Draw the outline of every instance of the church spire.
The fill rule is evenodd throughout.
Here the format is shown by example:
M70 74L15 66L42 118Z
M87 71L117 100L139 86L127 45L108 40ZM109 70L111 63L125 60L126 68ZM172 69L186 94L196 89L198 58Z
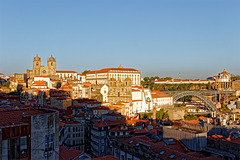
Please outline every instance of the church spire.
M123 67L120 63L120 66L117 68L123 68Z

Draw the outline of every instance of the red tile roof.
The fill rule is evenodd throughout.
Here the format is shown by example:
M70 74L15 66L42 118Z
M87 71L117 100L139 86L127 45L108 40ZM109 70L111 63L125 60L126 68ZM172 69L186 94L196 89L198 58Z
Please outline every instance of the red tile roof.
M33 76L35 77L48 78L50 77L48 76Z
M162 92L158 91L151 91L152 98L160 98L171 97L171 96Z
M22 109L20 110L10 110L0 111L0 126L6 126L10 125L15 124L15 125L24 123L22 117L25 116L29 116L33 115L44 114L45 112L39 110L31 109Z
M191 120L187 121L183 121L183 123L194 125L196 125L200 123L200 121L196 120Z
M107 155L105 156L91 159L94 160L121 160L111 155Z
M173 154L175 155L174 160L180 160L184 158L186 159L203 160L217 160L221 158L215 157L205 157L202 155L196 152L192 152L185 147L183 143L178 140L174 140L175 142L175 144L168 145L163 141L158 142L155 140L148 138L150 137L144 136L137 136L126 139L120 142L131 147L137 146L135 145L138 144L148 145L150 150L154 153L159 155L159 158L162 159L170 159L169 156ZM164 151L163 154L158 154L163 151Z
M56 71L56 73L78 73L75 71Z
M59 160L69 160L77 158L82 155L85 154L87 154L78 150L73 149L69 149L69 150L63 146L60 146L59 149Z
M106 120L102 121L98 122L100 123L94 124L94 126L99 127L103 127L116 125L125 124L125 120Z
M138 70L130 68L106 68L104 69L93 71L88 72L87 74L100 73L106 73L110 71L138 71Z
M46 84L46 81L34 81L34 85L43 86L47 85Z

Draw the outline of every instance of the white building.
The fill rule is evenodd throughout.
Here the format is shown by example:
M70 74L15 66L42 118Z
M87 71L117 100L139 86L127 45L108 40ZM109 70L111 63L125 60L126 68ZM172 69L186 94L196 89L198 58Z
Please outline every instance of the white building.
M31 85L32 88L52 88L52 84L50 78L51 77L45 76L34 76L34 78Z
M121 65L117 68L107 68L95 71L91 71L86 74L86 81L91 83L92 84L107 84L108 80L109 80L112 78L116 79L117 80L123 81L124 80L128 77L132 80L132 85L140 85L141 75L140 71L136 70L137 69L127 68L123 68Z
M152 81L156 84L209 84L209 83L211 84L215 82L214 80L189 80L175 79L171 79L169 80L158 80Z
M173 105L173 97L169 95L159 91L151 91L152 99L153 107L157 109L157 110L164 106L169 106Z
M60 79L69 79L69 78L73 80L78 78L77 72L73 71L56 71L56 75L58 75Z
M77 79L81 81L82 83L86 82L86 74L77 74Z
M153 108L152 102L152 98L150 89L146 88L144 88L137 86L133 86L132 89L132 97L133 113L139 113L152 110Z

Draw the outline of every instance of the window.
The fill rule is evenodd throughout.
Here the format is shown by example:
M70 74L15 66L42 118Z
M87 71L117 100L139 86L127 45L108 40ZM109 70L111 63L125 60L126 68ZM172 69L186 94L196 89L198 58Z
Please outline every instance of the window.
M176 156L173 154L168 157L171 159L175 157Z
M49 134L51 135L46 135L45 138L45 152L53 151L54 148L53 143L53 134Z
M27 141L27 136L23 136L25 137L20 137L20 158L24 158L28 157Z

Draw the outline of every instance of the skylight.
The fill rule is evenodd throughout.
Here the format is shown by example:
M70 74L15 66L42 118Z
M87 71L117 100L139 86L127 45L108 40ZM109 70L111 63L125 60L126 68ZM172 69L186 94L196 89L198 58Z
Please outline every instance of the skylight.
M133 143L133 141L132 139L129 143L129 144Z
M182 158L181 160L188 160L186 158Z
M175 155L173 154L168 157L171 158L171 159L175 157Z
M166 152L164 151L162 151L161 150L160 155L162 155Z

